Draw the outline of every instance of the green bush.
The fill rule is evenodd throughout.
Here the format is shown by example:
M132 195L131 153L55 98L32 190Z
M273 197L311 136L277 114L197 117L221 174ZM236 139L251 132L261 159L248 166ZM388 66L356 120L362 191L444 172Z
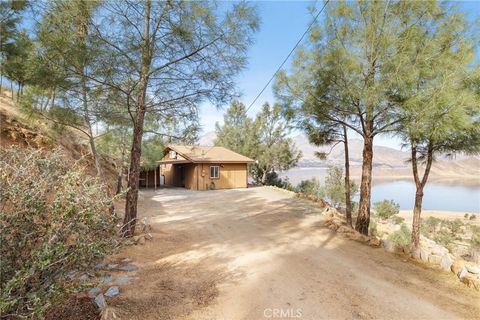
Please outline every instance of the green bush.
M411 233L410 229L405 225L407 224L402 224L400 228L400 230L396 231L388 237L388 239L397 245L401 246L405 246L410 244L411 238Z
M331 203L335 207L344 206L346 202L345 195L345 183L343 169L338 166L333 166L328 169L327 175L325 178L324 195ZM350 183L350 191L351 201L358 192L359 188L355 181L351 180Z
M369 226L369 230L368 234L371 236L378 236L377 226L377 222L373 219L371 219L370 222Z
M68 271L87 269L98 259L110 251L114 244L113 237L115 233L115 218L107 212L112 200L104 193L105 189L96 178L89 176L81 163L69 160L58 150L48 153L40 150L13 148L0 151L0 244L1 298L0 305L0 313L20 318L41 318L43 313L54 301L58 302L64 292L75 289L75 283L64 277Z
M391 217L393 223L396 224L401 224L403 223L405 219L402 217L395 215Z
M476 220L477 216L475 214L471 214L469 218L469 220Z
M309 180L302 180L297 186L295 191L300 192L309 195L313 195L319 197L323 197L323 193L321 185L319 181L314 177L313 177Z
M433 238L433 237L437 232L441 225L443 220L439 218L433 217L429 217L426 219L421 219L421 226L420 231L421 229L421 234L428 238Z
M399 210L400 206L392 200L382 200L384 201L375 202L374 205L374 209L376 213L377 216L383 219L387 219L399 213Z

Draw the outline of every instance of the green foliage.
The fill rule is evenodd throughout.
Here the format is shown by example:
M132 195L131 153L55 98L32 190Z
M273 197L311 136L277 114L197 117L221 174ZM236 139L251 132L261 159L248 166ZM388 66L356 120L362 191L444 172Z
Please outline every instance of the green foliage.
M115 221L108 209L113 201L105 195L104 188L97 179L86 174L85 167L80 163L69 160L59 151L45 153L40 150L12 148L0 151L0 227L0 269L2 277L0 312L21 317L40 318L42 313L61 297L62 293L75 287L64 275L69 271L89 268L95 261L109 252L114 244Z
M392 200L385 200L374 203L374 209L376 213L376 215L382 219L386 219L390 218L399 213L399 210L400 206Z
M396 215L395 215L391 217L392 222L395 224L402 224L405 220L404 218Z
M406 224L402 224L399 230L396 231L389 236L388 239L397 245L402 246L406 246L410 244L411 238L411 232L409 228L408 228Z
M442 221L442 219L430 216L426 219L421 219L421 226L420 230L421 234L429 238L432 238L434 234L438 231L441 225Z
M297 163L301 156L301 152L297 150L293 143L292 139L288 136L289 131L288 121L285 120L280 112L281 108L278 104L271 107L268 103L264 104L262 111L256 116L255 120L250 119L246 114L245 106L241 103L236 101L231 104L224 117L224 126L216 125L216 131L217 137L215 141L215 145L223 146L253 159L257 162L251 166L250 173L257 183L268 185L278 185L279 183L276 179L276 172L289 169Z
M322 198L324 193L323 189L319 181L314 177L313 177L309 180L303 180L298 184L296 188L296 192L300 192L308 195L312 195L317 197Z
M377 228L377 222L373 219L370 221L368 234L371 236L379 236Z
M477 219L477 215L472 213L469 218L469 220L471 220L472 221Z
M470 227L470 231L472 234L470 241L471 246L476 249L480 249L480 226L471 224Z
M334 207L335 206L345 205L345 182L342 168L338 166L333 166L328 169L327 175L325 179L324 193L326 197L331 203ZM350 190L352 199L358 191L358 186L352 179L350 182Z

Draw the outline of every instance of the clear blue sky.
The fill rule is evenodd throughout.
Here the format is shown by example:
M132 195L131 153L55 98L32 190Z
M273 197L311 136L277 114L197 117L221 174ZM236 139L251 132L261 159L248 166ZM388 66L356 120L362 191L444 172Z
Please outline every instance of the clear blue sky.
M247 106L251 103L302 35L312 18L308 11L308 7L315 4L318 10L323 5L323 1L255 1L261 21L260 29L255 38L255 42L249 51L249 64L246 69L238 78L237 85L242 96L240 100ZM204 133L214 130L216 121L221 123L226 106L221 111L210 105L203 105L200 110L200 120ZM460 7L467 15L469 20L473 20L480 12L480 1L458 2ZM256 115L264 101L274 102L274 97L270 85L249 111L250 116ZM387 137L377 136L374 144L400 148L399 140ZM286 62L284 69L289 67L290 61Z

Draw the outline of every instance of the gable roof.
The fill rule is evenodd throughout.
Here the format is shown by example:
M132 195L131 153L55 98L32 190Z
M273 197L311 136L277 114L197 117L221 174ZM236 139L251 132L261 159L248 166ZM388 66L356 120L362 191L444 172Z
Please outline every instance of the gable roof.
M160 163L231 163L252 163L256 161L225 148L216 146L197 146L175 145L168 145L164 152L165 155L171 149L187 160L161 160Z

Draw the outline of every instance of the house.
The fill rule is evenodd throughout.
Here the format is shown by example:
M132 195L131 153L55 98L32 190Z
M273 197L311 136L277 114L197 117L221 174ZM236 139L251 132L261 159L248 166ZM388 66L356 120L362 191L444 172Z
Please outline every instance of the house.
M248 179L248 165L254 163L254 160L222 147L212 146L197 146L169 145L164 151L164 155L161 161L159 161L159 185L184 187L188 189L198 190L241 188L246 188Z

